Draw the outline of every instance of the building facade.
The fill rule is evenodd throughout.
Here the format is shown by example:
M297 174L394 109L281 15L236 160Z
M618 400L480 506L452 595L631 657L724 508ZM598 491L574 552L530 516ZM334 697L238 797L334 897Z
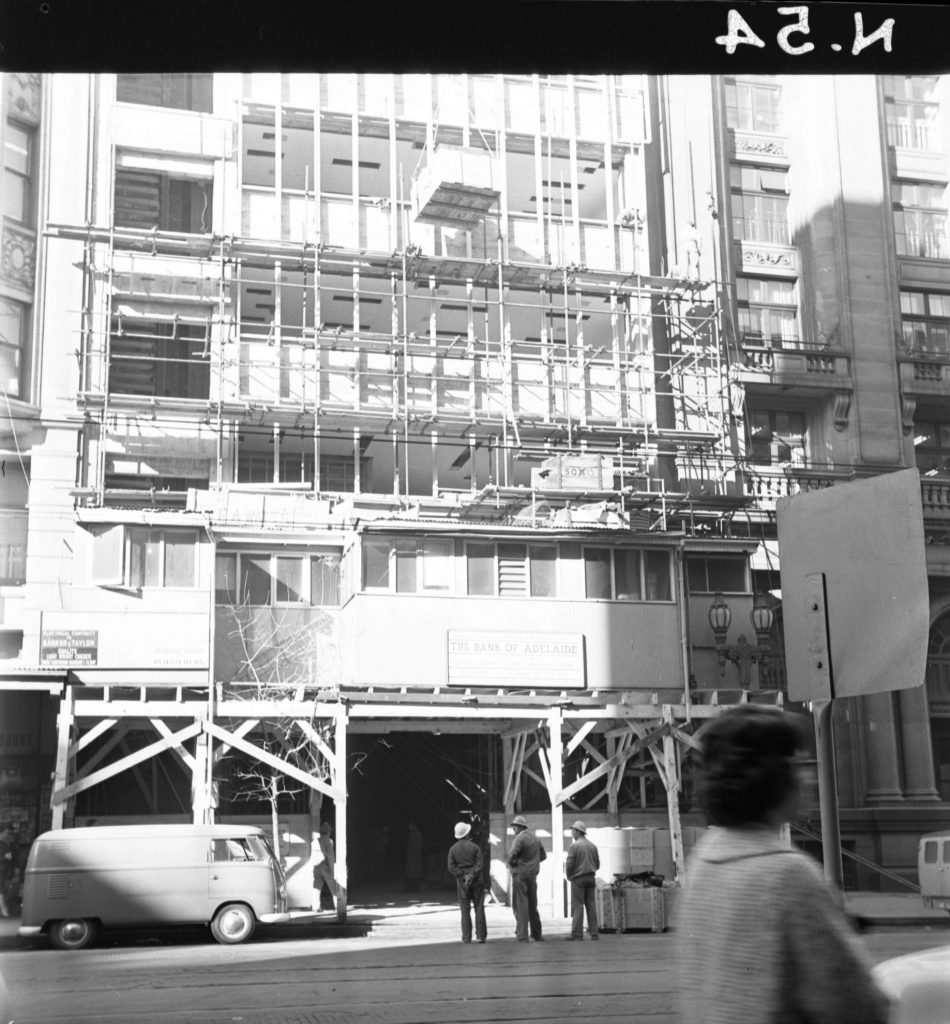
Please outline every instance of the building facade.
M871 888L915 875L916 837L945 818L950 794L950 412L950 254L947 250L947 80L939 77L713 77L454 75L5 75L2 279L4 388L2 608L5 803L22 834L88 820L263 815L276 785L278 814L300 834L300 864L321 816L336 820L344 882L380 874L371 852L384 824L395 838L417 820L436 864L453 821L468 814L500 858L511 813L537 814L559 865L565 809L609 824L661 824L670 830L671 870L682 872L682 828L703 823L689 796L691 733L730 702L785 702L775 504L779 497L914 466L920 469L933 626L927 678L916 688L840 702L836 709L839 796L850 881ZM719 594L773 654L723 661L707 616ZM383 856L382 875L400 870L396 849Z

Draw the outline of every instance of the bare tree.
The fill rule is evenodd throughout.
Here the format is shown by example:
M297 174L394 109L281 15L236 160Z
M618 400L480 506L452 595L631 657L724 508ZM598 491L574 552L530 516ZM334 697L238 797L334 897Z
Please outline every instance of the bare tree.
M264 702L273 706L275 714L260 718L263 748L317 779L326 780L330 770L322 749L330 747L329 723L316 717L316 704L339 695L340 662L336 639L336 614L321 608L291 608L257 607L246 604L219 607L215 660L217 676L224 679L229 699ZM317 848L323 795L260 759L232 756L230 760L234 800L266 802L270 807L275 854L281 858L277 803L282 795L296 795L308 789L311 849ZM281 704L307 702L310 706L309 718L286 713Z

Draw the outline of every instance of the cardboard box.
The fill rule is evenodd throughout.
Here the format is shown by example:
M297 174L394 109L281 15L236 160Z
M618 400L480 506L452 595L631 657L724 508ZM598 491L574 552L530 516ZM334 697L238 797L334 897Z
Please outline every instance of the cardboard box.
M641 930L648 930L655 933L663 932L665 927L663 891L656 887L640 887L629 884L622 884L619 888L620 900L622 912L622 926L624 931Z

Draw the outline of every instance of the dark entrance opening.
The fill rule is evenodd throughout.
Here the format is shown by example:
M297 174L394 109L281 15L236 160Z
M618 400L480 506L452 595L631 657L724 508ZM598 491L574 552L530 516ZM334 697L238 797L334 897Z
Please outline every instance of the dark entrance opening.
M441 735L431 732L394 732L382 734L351 734L348 741L348 863L350 899L359 902L379 893L424 892L446 895L454 893L454 882L445 867L448 849L454 841L453 826L460 820L472 824L472 836L488 854L488 820L490 808L501 807L501 744L497 736L474 734ZM422 878L418 881L407 877L409 826L414 822L421 833Z

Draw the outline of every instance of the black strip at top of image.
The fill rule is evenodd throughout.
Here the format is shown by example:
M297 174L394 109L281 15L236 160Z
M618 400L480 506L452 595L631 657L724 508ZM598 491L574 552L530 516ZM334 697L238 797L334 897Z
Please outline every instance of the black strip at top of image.
M338 4L319 0L0 0L0 69L11 71L123 71L156 72L219 71L431 72L728 74L732 72L771 74L805 73L840 74L932 73L950 70L950 5L818 2L807 4L705 0L347 0Z

